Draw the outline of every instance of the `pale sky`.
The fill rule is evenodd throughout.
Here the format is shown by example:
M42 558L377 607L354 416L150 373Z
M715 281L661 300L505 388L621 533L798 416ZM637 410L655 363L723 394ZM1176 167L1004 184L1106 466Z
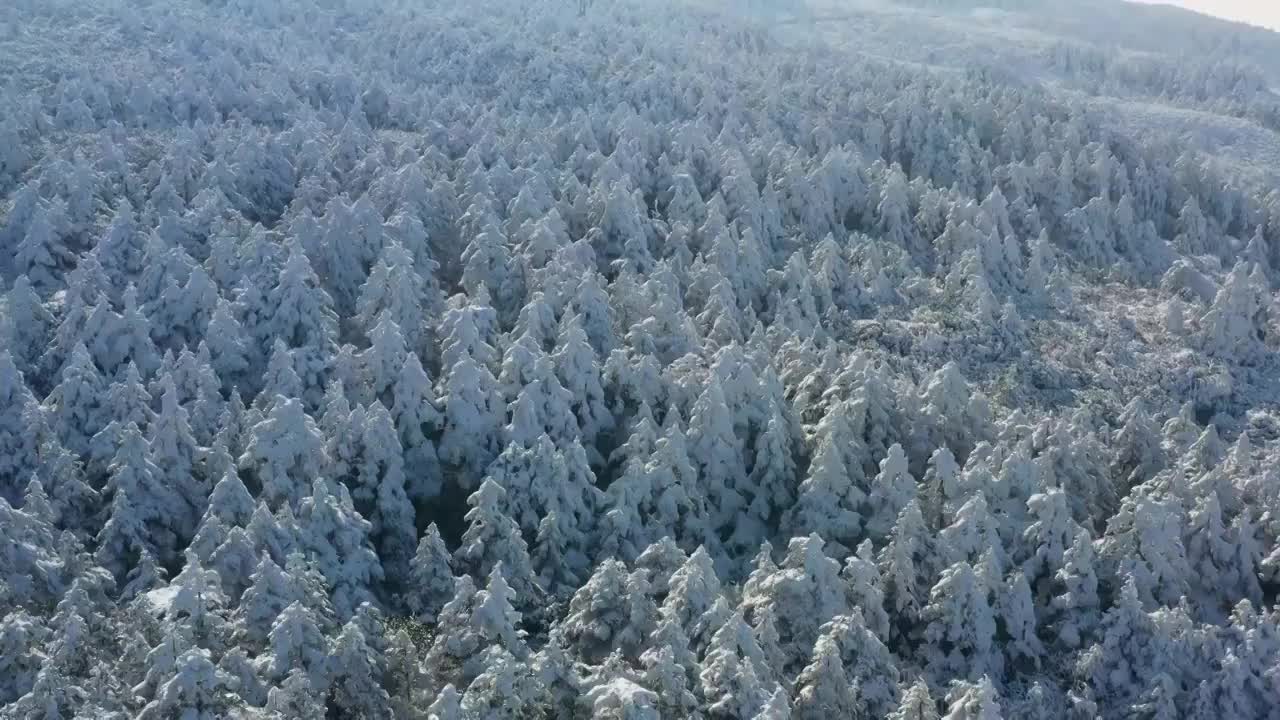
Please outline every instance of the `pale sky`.
M1203 13L1280 30L1280 0L1138 0L1142 2L1157 2L1179 6Z

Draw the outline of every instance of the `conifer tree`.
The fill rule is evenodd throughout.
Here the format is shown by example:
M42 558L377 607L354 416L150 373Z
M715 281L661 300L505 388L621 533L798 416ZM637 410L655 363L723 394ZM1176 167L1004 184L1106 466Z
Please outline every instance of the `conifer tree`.
M314 689L321 690L328 687L326 667L328 653L326 643L312 611L307 608L298 600L287 606L273 621L268 637L269 644L265 653L258 658L261 675L273 682L282 682L295 671L305 671L309 682Z
M441 394L443 407L443 428L438 449L440 461L459 468L459 481L463 489L469 489L481 478L485 467L499 454L503 410L496 380L488 369L478 363L468 354L464 354L450 369Z
M772 605L777 613L777 627L789 671L802 666L812 649L822 625L838 615L847 614L850 608L844 580L839 576L839 563L823 554L823 540L816 533L807 537L792 538L780 570L761 583L754 593L743 598L743 606L753 614L759 608Z
M841 657L840 649L834 639L822 635L814 647L812 660L801 672L796 681L797 689L793 716L799 720L818 720L829 717L858 717L859 707L856 688L848 681Z
M841 451L834 441L824 439L819 445L809 469L809 476L801 483L796 505L792 508L787 525L792 533L807 531L821 534L834 542L852 543L860 533L862 520L858 509L866 495L852 481Z
M1153 607L1159 604L1175 605L1189 588L1191 573L1183 540L1181 509L1174 500L1131 495L1109 522L1106 534L1099 543L1099 554L1106 567L1114 568L1116 583L1123 583L1132 580L1144 605Z
M539 524L535 542L530 552L532 562L541 584L551 594L558 597L568 596L580 585L589 565L587 553L587 535L571 525L572 521L553 509L545 515Z
M985 676L975 683L957 681L948 694L948 712L943 716L943 720L1002 720L1003 716L995 689L990 678Z
M656 623L657 609L620 561L610 559L603 562L572 597L565 618L557 625L568 646L587 663L598 663L615 651L621 651L625 657L637 658L642 644Z
M847 558L841 575L848 583L850 605L859 609L868 627L885 643L889 637L889 617L885 610L885 601L882 578L875 563L874 552L871 542L868 540L859 545L855 554Z
M5 297L6 310L5 317L0 320L0 333L5 339L8 352L17 369L33 379L41 356L45 351L57 323L53 313L44 305L27 275L18 275Z
M162 390L160 408L150 428L150 456L161 474L156 480L175 495L178 501L168 508L168 521L184 541L194 533L195 526L206 507L210 486L197 470L196 465L201 448L197 445L189 424L187 410L179 404L176 388L170 375L161 378Z
M97 559L119 578L123 577L143 550L168 558L176 551L177 535L175 525L180 524L182 515L188 508L176 489L163 483L163 472L150 458L149 448L136 426L129 424L123 430L118 451L110 466L106 492L111 496L109 518L98 535Z
M36 469L38 461L37 440L25 420L41 410L8 350L0 350L0 496L13 501L17 500L19 489Z
M315 421L305 413L300 399L278 397L264 418L250 429L248 443L239 461L241 468L253 471L260 489L260 497L277 507L284 503L297 506L310 481L318 475L324 463L323 440Z
M62 285L64 275L74 263L75 255L67 246L63 235L64 229L69 222L65 212L65 207L60 204L50 205L39 203L27 225L25 238L17 245L14 260L15 269L28 278L34 288L39 292L47 294Z
M1200 342L1207 353L1247 363L1255 361L1261 345L1267 337L1267 314L1269 302L1266 280L1256 268L1251 273L1246 263L1240 262L1231 272L1215 297L1209 310L1200 321L1201 333Z
M381 560L391 582L401 582L405 578L415 547L415 510L406 493L406 479L403 466L403 454L391 415L384 405L374 403L363 426L362 450L352 491L356 506L371 521L371 531Z
M323 478L315 478L310 496L300 501L298 514L301 546L314 561L330 588L334 607L340 620L348 619L363 602L373 600L372 591L374 584L383 580L384 572L381 560L374 551L370 539L372 525L358 513L345 486L333 483Z
M916 495L916 483L908 469L908 461L901 445L895 443L888 451L888 455L880 463L880 470L872 482L872 491L868 499L871 507L868 520L868 533L874 537L883 538L888 536L895 521L906 506Z
M274 619L293 603L302 599L291 584L284 570L272 560L269 553L264 553L249 578L250 582L240 598L236 613L237 633L247 640L251 647L258 647L267 640Z
M471 509L466 514L467 528L459 548L454 553L455 565L471 574L482 577L491 573L499 563L503 568L504 583L508 583L522 608L537 608L543 592L532 569L527 547L518 526L504 511L506 491L491 479L486 479L474 493L468 497L467 502Z
M435 495L441 490L442 482L436 448L431 438L442 422L431 381L416 353L408 353L393 389L391 411L404 456L404 467L406 478L406 491L411 499L422 500Z
M430 621L436 617L446 602L452 597L454 589L454 577L452 573L449 553L434 522L428 528L418 544L416 553L410 564L409 574L404 593L404 601L410 612L423 621Z
M224 299L219 299L208 322L206 340L210 353L210 360L221 381L224 390L234 387L243 374L249 369L251 356L250 340L236 316L232 305Z
M324 705L306 671L301 668L295 668L281 681L268 691L266 710L280 717L289 718L317 717L325 713Z
M988 599L989 589L984 578L977 573L971 565L961 561L944 570L938 582L931 591L928 605L922 610L922 619L925 623L926 655L936 677L980 677L986 674L999 675L1003 670L1003 662L995 646L996 620Z
M892 720L939 720L936 704L931 696L928 684L922 680L918 680L901 693L901 698L897 706L888 716Z
M173 677L157 689L155 699L144 707L138 717L148 720L167 717L216 717L238 702L239 698L229 690L231 679L214 665L207 650L191 649L178 659L174 669Z
M415 269L413 257L401 243L393 241L386 245L361 289L357 305L357 319L363 327L371 329L383 313L404 332L407 348L414 353L425 351L429 324L423 307L435 304L439 299L427 296L427 284Z
M60 379L44 402L51 425L59 430L63 445L76 454L82 456L88 453L90 438L103 427L101 403L105 397L106 383L93 359L83 344L77 344L61 373Z
M338 712L355 717L370 718L391 718L391 699L382 685L381 660L354 619L344 625L331 650L326 671L329 679L329 706Z
M266 297L270 315L269 326L271 337L283 341L286 347L295 353L295 369L303 382L303 389L309 401L315 402L323 392L324 376L328 361L335 352L337 339L337 316L333 308L333 301L323 289L300 245L295 241L290 241L287 246L288 255L275 284Z

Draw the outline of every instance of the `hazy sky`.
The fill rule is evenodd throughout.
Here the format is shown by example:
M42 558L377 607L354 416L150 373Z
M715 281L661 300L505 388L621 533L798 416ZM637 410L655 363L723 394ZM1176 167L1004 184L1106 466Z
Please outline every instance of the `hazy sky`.
M1200 12L1234 20L1243 21L1280 30L1280 0L1138 0L1145 2L1158 2L1180 6Z

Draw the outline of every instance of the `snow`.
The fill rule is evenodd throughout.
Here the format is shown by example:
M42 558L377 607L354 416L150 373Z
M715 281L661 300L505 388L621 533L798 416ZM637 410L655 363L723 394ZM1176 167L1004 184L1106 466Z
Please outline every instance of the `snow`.
M144 593L141 597L145 602L149 612L153 615L159 617L169 614L177 595L182 590L178 586L166 586Z
M147 3L16 0L0 12L0 491L0 685L0 717L255 717L753 719L1258 716L1277 690L1280 537L1280 35L1181 12L1108 0L526 0L244 0Z

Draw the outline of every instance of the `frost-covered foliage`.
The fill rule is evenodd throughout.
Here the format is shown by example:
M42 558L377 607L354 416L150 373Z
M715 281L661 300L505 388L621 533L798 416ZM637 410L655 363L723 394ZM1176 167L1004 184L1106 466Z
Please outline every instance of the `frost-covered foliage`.
M0 14L0 603L0 716L22 718L697 718L708 719L1270 717L1280 694L1280 194L1229 163L1232 136L1164 138L1123 101L1237 128L1280 128L1280 37L1111 3L831 2L300 0L147 3L16 0ZM1168 37L1126 36L1098 19L1148 19ZM1014 28L990 48L993 12Z

